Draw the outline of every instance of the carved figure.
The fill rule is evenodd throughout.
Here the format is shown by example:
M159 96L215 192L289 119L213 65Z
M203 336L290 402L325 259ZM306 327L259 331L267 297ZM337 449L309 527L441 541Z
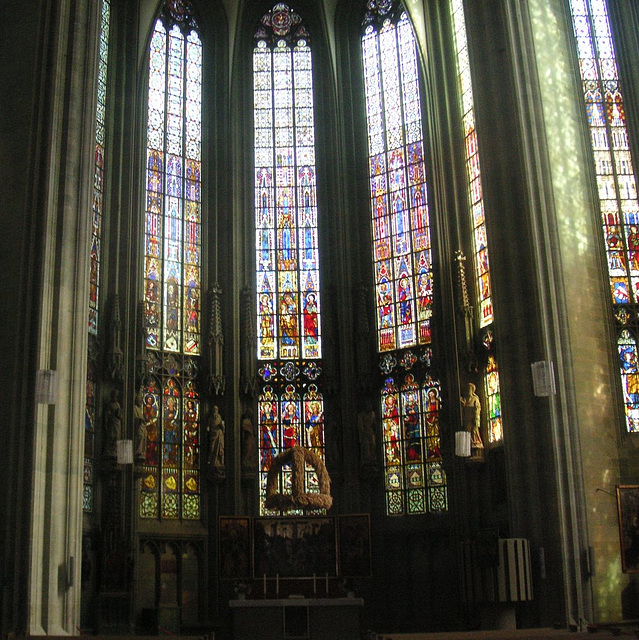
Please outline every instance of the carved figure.
M375 424L376 417L373 409L368 407L359 412L358 417L358 433L360 449L360 463L361 467L375 465L376 461L376 447Z
M105 447L106 455L110 457L115 457L116 453L116 441L121 439L122 424L121 407L119 403L119 392L116 388L111 391L110 399L106 406L105 416L106 432Z
M255 472L258 458L257 453L257 446L255 428L253 422L253 413L250 408L246 410L241 419L241 426L242 458L241 462L243 474Z
M142 394L138 392L135 394L133 410L134 424L134 428L136 436L135 449L135 459L141 461L145 459L147 447L147 430L145 422Z
M466 399L462 396L460 399L462 406L462 419L464 427L467 431L471 433L471 448L479 449L484 447L481 437L480 428L481 406L479 398L475 392L476 388L473 383L468 383Z
M207 430L209 434L209 450L208 463L212 471L215 478L222 479L225 477L225 423L220 414L217 406L214 406L207 426Z

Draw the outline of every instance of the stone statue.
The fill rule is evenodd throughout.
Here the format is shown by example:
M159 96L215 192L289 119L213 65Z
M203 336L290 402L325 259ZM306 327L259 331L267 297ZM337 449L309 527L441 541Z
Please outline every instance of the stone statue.
M253 412L249 407L242 416L240 427L241 433L242 455L241 462L242 472L244 476L250 476L255 474L258 460L257 446L255 428L253 422Z
M146 458L147 442L147 430L145 422L144 410L142 394L138 392L135 394L133 410L134 424L134 431L136 439L135 444L135 450L134 454L136 461L142 461Z
M371 478L376 476L378 471L375 428L376 422L376 415L374 411L369 405L358 413L358 433L360 452L360 473L363 478Z
M466 399L462 396L460 399L462 406L462 419L464 428L471 434L471 449L482 449L484 446L481 437L480 429L481 405L479 398L475 392L476 388L473 383L468 383Z
M110 395L110 399L106 406L105 415L106 434L105 443L105 452L108 457L116 457L116 442L121 439L122 425L121 407L119 403L119 390L113 389Z
M209 435L209 453L207 462L215 479L225 479L225 423L220 414L217 406L214 406L210 415L207 427L207 431Z

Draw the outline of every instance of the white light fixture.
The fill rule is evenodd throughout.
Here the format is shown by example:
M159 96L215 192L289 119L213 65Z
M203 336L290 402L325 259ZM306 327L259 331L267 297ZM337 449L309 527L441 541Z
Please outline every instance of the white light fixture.
M129 464L133 464L133 445L132 440L128 439L123 440L117 440L116 444L117 464L122 465Z
M471 457L471 436L470 432L463 430L465 431L459 431L455 433L455 455L459 457Z

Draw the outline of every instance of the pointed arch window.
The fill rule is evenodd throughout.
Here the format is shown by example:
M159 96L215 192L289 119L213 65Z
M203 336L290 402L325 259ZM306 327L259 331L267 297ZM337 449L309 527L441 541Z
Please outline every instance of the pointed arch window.
M200 401L195 379L199 364L200 344L201 250L201 219L202 211L201 154L202 144L201 121L202 45L190 2L178 0L168 0L154 26L149 47L147 114L146 185L144 244L144 330L149 376L137 399L146 432L146 446L140 461L143 471L139 509L140 517L193 520L200 518Z
M97 385L95 345L98 332L98 305L100 285L100 250L102 231L105 169L105 141L106 133L105 126L110 16L110 0L104 0L101 4L98 51L98 70L96 100L93 181L93 192L91 222L90 269L89 288L89 316L88 320L89 348L86 384L83 489L83 511L88 514L93 511L94 494L93 487L93 472Z
M637 198L636 176L626 123L624 100L620 85L614 44L606 0L571 0L570 5L586 111L591 137L591 144L597 182L602 228L606 252L610 297L617 326L619 366L624 402L626 428L628 432L639 432L639 387L637 375L637 311L639 307L639 202Z
M482 333L482 343L484 348L483 377L484 395L487 406L487 437L489 445L503 441L503 427L501 413L501 392L494 340L493 324L494 320L488 242L488 236L486 228L479 147L476 129L474 101L466 32L463 0L451 0L451 8L456 56L466 161L466 170L468 190L468 198L471 214L472 241L476 299L478 303L478 325Z
M264 383L258 401L258 418L260 433L260 511L265 515L266 478L274 456L297 444L308 447L324 458L323 419L323 398L318 385L322 352L320 286L312 65L310 37L300 17L284 3L277 3L262 18L254 39L253 64L255 187L257 350L260 377ZM306 470L305 491L310 493L319 491L315 471ZM280 491L290 491L291 470L285 466L280 477Z
M419 68L414 32L408 16L399 3L386 0L369 0L361 40L366 100L373 254L376 298L377 338L382 370L387 376L380 396L387 515L395 515L443 512L448 508L447 484L439 443L439 383L431 366L432 350L431 321L433 313L433 280L430 217L422 125Z

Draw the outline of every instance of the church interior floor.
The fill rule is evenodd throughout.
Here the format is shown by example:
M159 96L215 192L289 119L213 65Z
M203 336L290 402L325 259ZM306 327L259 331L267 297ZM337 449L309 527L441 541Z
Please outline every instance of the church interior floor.
M377 634L372 636L372 640L518 640L586 640L607 640L618 637L633 638L639 638L639 625L627 626L617 626L597 627L587 631L577 631L550 629L497 630L485 631L453 632L404 634Z

